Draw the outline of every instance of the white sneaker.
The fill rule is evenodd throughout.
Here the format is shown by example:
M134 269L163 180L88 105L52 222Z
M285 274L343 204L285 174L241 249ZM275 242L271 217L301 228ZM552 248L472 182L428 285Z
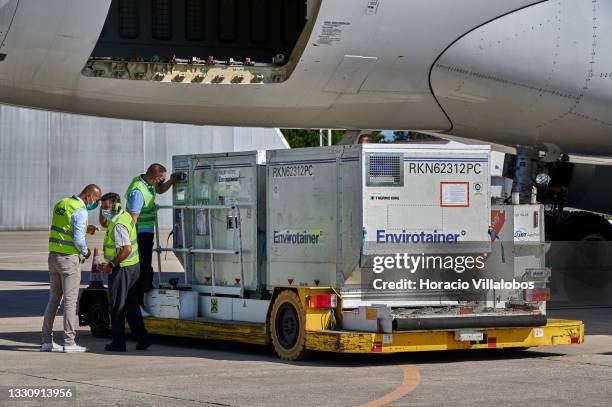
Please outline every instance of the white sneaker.
M148 317L152 315L149 313L141 306L140 308L141 314L143 318L146 317Z
M40 348L40 352L60 352L64 349L59 345L54 342L51 343L43 343Z
M63 352L66 353L80 353L87 352L88 349L86 347L80 346L75 343L74 345L70 345L66 346L63 347Z

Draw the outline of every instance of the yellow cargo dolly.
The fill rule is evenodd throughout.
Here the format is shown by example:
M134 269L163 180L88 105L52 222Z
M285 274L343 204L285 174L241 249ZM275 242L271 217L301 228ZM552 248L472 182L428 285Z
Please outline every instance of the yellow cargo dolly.
M549 319L544 327L502 328L482 329L484 340L476 342L455 340L455 330L415 331L394 332L389 334L338 330L333 327L342 319L341 298L333 288L277 287L271 300L266 324L224 321L201 318L193 319L145 318L145 325L150 334L228 341L264 345L272 344L280 358L288 360L302 359L309 351L317 351L341 353L394 353L470 349L513 348L517 349L541 346L579 344L584 342L584 325L582 321L573 320ZM108 306L106 289L87 289L81 300L79 313L82 325L90 325L94 336L103 336L108 328L108 315L99 312ZM336 309L313 308L309 306L309 297L321 294L336 294L338 300ZM279 327L279 313L291 308L295 310L293 322L282 322L287 326ZM292 341L282 337L292 333Z
M265 323L257 323L201 318L181 319L149 317L144 318L146 329L152 334L267 345L272 344L279 357L286 360L296 360L304 358L309 351L317 351L341 353L395 353L468 349L513 348L517 349L541 346L579 344L584 342L584 326L583 321L551 319L543 327L511 327L479 328L483 339L478 341L456 340L456 329L419 331L398 331L390 333L360 332L342 330L342 296L333 287L277 286L272 291ZM84 290L79 301L80 326L89 325L93 336L102 337L109 335L110 313L108 293L106 289L90 287ZM311 299L334 294L335 302L333 306L312 305ZM156 233L158 262L158 269L161 270L161 251L172 251L185 253L190 250L160 249L159 233ZM213 210L223 206L206 206ZM237 253L243 250L238 246ZM189 209L181 206L180 210Z

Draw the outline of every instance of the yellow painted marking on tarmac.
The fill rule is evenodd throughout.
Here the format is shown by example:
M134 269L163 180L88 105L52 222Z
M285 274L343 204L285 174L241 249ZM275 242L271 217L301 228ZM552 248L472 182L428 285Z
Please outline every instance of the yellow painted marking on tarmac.
M360 406L363 407L381 407L397 400L405 396L415 390L419 383L421 378L420 373L417 367L413 365L400 365L403 372L403 381L395 390L377 399Z

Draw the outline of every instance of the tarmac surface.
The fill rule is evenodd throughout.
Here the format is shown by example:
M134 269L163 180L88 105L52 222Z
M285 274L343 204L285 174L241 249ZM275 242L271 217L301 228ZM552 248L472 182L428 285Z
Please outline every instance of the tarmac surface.
M271 348L231 343L156 337L150 350L138 352L130 341L127 354L108 354L103 349L108 340L93 338L86 327L78 330L77 342L90 348L90 352L82 354L39 353L40 329L48 294L46 232L0 233L0 393L0 405L30 406L44 403L29 401L6 401L7 387L40 386L70 386L76 389L76 402L47 402L51 405L135 405L158 406L176 405L233 406L382 406L502 406L511 405L532 406L610 406L612 398L612 307L567 308L549 311L550 316L585 320L587 334L585 343L580 345L545 347L521 351L499 351L436 352L398 355L338 355L319 353L304 362L283 362L278 359ZM178 262L169 255L161 270L172 272L180 271ZM62 315L56 319L56 341L62 343ZM89 276L84 271L81 282L87 284ZM164 281L176 274L163 272ZM99 235L93 241L99 246L101 239ZM88 261L83 267L87 271L92 263Z

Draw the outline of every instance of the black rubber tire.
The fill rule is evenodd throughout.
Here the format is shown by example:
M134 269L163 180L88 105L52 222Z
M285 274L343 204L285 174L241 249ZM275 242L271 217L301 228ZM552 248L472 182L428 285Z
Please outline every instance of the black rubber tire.
M109 305L107 299L99 295L94 297L93 297L90 303L88 314L88 318L91 334L97 338L106 338L110 337L110 322Z
M272 343L277 354L282 360L299 360L304 358L307 354L306 348L305 315L305 311L297 294L291 290L283 290L276 298L272 308L270 320Z
M560 241L552 246L559 246L554 250L549 251L547 257L551 259L551 265L554 273L555 269L564 270L566 292L571 293L576 281L593 288L605 286L612 282L612 273L608 270L612 264L612 251L610 250L612 238L612 226L606 219L601 216L587 212L578 212L571 215L562 222L553 240Z
M612 225L606 219L601 216L587 212L579 212L571 215L560 224L559 231L553 240L564 241L612 241Z

